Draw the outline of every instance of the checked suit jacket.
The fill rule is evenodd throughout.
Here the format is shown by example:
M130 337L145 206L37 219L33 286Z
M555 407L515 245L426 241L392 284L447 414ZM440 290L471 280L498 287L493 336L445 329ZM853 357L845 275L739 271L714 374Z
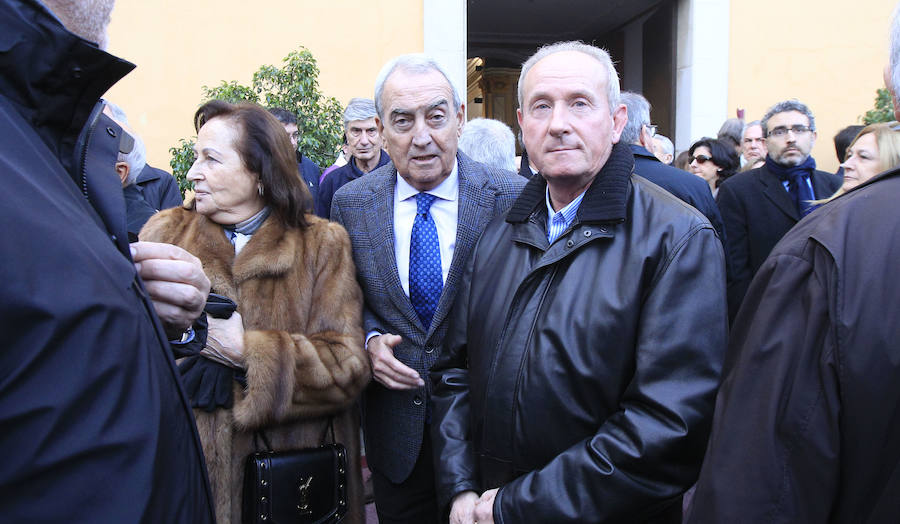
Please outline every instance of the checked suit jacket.
M449 272L430 328L425 330L401 284L395 257L393 219L393 203L397 172L392 162L345 185L336 192L332 204L331 219L343 225L350 235L358 279L365 298L364 322L366 332L376 331L400 335L403 340L393 351L396 358L419 373L425 382L424 388L402 391L390 390L373 380L362 396L363 424L368 465L395 483L403 482L410 474L419 453L426 421L426 407L431 391L430 369L438 358L448 322L448 316L468 259L484 228L492 218L506 212L519 194L527 180L515 174L478 163L458 151L459 206L455 249Z

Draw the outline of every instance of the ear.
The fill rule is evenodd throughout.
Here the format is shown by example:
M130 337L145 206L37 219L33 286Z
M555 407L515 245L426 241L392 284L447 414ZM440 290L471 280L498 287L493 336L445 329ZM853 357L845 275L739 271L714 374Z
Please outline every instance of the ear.
M627 122L627 109L624 104L620 104L615 110L612 115L612 143L615 144L619 142L623 130Z
M461 104L457 114L458 126L457 133L457 137L460 137L464 126L466 122L465 111L466 111L465 104Z
M117 162L115 165L115 170L118 175L120 179L121 184L124 186L126 180L127 180L130 169L129 165L125 161L121 162Z
M639 141L642 146L650 152L655 154L653 140L650 136L646 126L642 124L639 136Z

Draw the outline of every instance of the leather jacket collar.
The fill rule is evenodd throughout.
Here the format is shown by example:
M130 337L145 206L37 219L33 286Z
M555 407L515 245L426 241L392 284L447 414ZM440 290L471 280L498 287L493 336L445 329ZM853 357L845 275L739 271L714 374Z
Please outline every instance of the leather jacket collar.
M626 207L629 190L630 179L634 164L634 158L628 145L619 143L614 145L607 161L587 190L576 216L577 222L622 223L626 217ZM506 221L510 223L524 222L544 205L547 184L543 176L534 176L529 181L507 215Z

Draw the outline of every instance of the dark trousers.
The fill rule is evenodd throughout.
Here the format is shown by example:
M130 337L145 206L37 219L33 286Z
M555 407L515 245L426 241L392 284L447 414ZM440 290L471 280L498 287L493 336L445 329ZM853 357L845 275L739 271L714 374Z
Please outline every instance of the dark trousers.
M447 519L440 519L434 480L434 471L430 433L427 426L418 458L410 475L406 480L398 484L394 483L374 469L372 475L376 510L380 524L437 524Z

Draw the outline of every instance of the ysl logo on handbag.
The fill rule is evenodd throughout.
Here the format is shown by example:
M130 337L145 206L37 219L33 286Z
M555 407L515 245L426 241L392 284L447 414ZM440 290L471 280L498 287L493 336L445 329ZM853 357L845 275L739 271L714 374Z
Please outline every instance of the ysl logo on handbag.
M309 478L300 477L298 487L299 500L298 509L300 511L300 515L307 515L312 513L310 506L310 497L309 493L312 480L313 480L313 476L307 477Z

